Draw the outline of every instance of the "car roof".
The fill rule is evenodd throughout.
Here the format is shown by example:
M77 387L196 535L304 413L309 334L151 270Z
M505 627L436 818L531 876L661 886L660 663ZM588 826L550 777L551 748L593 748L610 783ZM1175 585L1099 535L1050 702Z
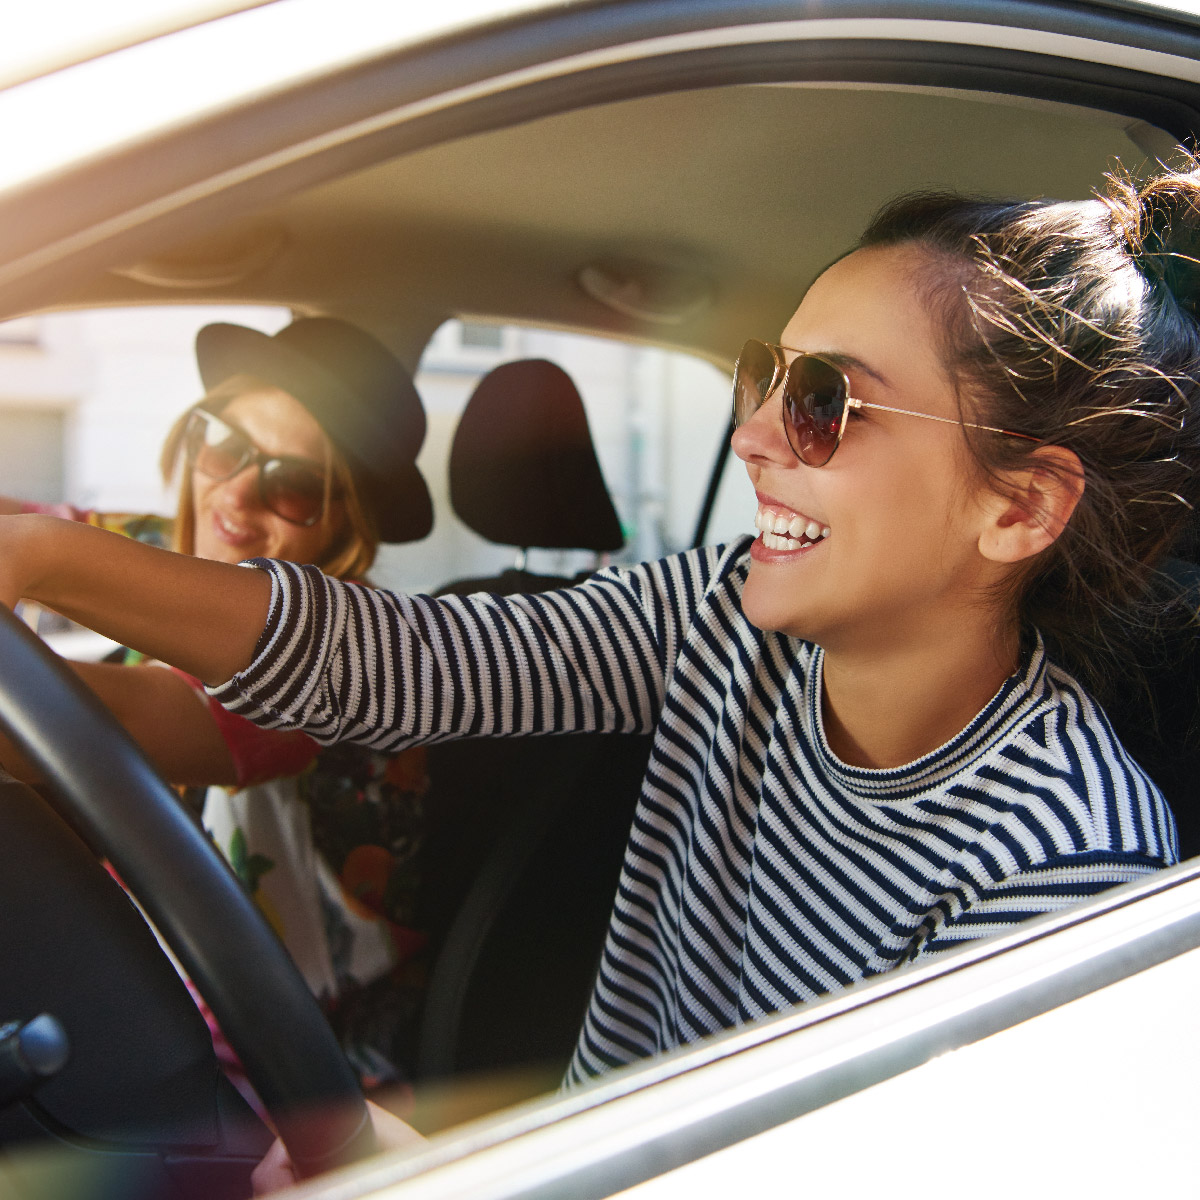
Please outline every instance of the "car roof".
M268 3L273 0L124 0L119 4L98 5L86 0L45 0L37 5L22 5L6 15L6 38L0 48L0 88L7 87L155 38L239 11Z
M36 275L53 254L76 260L68 274L48 272L56 306L197 300L285 303L299 312L333 312L373 328L411 361L443 318L463 313L597 331L685 347L727 362L747 334L775 334L815 273L848 248L878 204L905 188L937 186L979 193L1086 199L1113 161L1137 170L1170 153L1181 117L1169 107L1080 86L1052 88L1015 77L996 90L959 48L961 63L890 60L869 36L882 30L900 46L960 35L1013 55L1013 28L948 25L944 6L912 5L913 18L879 24L857 18L855 5L828 5L825 19L738 23L739 4L672 34L619 26L644 5L448 4L419 22L378 15L385 7L346 0L339 10L356 17L318 44L300 44L300 31L312 32L317 0L279 0L0 93L0 118L26 135L5 169L12 203L40 194L66 171L82 175L70 204L95 205L118 177L131 198L49 250L54 231L21 222L0 235L0 281ZM654 66L668 56L694 63L762 45L761 62L743 55L736 71L656 79ZM520 39L540 10L580 18L541 58ZM144 75L142 91L93 104L94 144L81 143L76 110L86 95L108 97L115 76ZM1095 41L1086 54L1166 72L1168 55ZM454 62L445 80L471 80L430 103L434 73L413 83L405 64ZM254 161L229 161L219 132L238 117ZM321 76L324 106L345 108L340 124L315 122L319 100L300 106L314 76ZM139 205L130 178L158 187L156 175L176 188L169 214L161 197ZM465 47L490 22L497 33L490 58ZM191 159L211 156L211 167L172 163L191 128ZM263 48L287 32L290 54L265 61ZM1032 45L1060 50L1064 35L1040 28ZM514 98L540 86L534 117ZM298 137L304 150L278 153L277 140ZM607 42L594 36L603 16L616 24ZM370 94L389 85L397 97L380 106ZM785 54L799 38L809 39L808 57ZM444 119L448 95L466 120ZM89 238L101 249L90 257L76 253ZM185 71L187 43L203 53ZM16 304L41 299L16 287ZM46 220L63 210L62 187ZM196 80L220 74L206 93ZM157 80L160 103L144 103ZM266 124L290 104L289 120Z

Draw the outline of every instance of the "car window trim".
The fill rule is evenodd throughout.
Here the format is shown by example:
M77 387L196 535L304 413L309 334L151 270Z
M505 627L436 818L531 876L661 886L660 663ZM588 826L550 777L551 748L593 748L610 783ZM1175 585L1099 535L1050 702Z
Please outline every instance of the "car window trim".
M1034 919L1013 931L857 986L844 993L615 1074L590 1088L539 1106L528 1106L434 1139L426 1149L363 1165L352 1172L355 1196L403 1195L408 1200L543 1200L570 1194L573 1200L596 1200L711 1154L960 1048L1200 947L1200 863L1194 860L1100 895L1060 914ZM313 1200L346 1197L349 1177L308 1185L303 1194Z

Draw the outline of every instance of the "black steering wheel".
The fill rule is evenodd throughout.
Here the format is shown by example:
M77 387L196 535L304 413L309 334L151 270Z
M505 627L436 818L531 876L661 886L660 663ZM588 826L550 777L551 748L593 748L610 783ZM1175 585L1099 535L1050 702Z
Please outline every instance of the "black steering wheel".
M320 1009L289 956L208 839L102 704L20 620L0 605L0 725L49 781L47 795L67 823L98 853L106 857L162 935L214 1013L301 1174L310 1175L365 1155L374 1148L372 1127L359 1084Z

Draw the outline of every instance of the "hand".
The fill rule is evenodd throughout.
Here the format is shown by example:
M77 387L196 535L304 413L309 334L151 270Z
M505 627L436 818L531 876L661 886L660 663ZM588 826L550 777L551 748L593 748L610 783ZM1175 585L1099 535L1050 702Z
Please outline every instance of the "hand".
M297 1183L298 1179L282 1141L277 1138L264 1157L253 1171L251 1177L254 1196L264 1196Z
M252 1174L254 1196L264 1196L299 1182L293 1165L281 1140L277 1139ZM369 1099L367 1105L375 1134L379 1151L389 1151L422 1144L426 1139L408 1124Z

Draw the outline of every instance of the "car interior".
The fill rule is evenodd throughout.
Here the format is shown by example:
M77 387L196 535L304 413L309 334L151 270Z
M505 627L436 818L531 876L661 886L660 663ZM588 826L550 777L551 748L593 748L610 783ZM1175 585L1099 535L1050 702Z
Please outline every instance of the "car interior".
M561 1078L585 1009L651 739L640 734L582 734L550 739L481 739L432 746L429 755L431 794L424 869L428 880L422 924L439 950L431 977L417 1052L418 1076L427 1079L517 1069L543 1069L548 1087ZM584 549L599 555L619 550L624 538L591 441L581 397L567 373L547 360L504 363L480 380L459 420L449 458L449 495L457 515L482 537L521 549ZM497 577L451 581L441 592L512 594L569 585L572 579L511 568Z
M685 350L728 370L746 336L775 340L808 284L853 242L879 204L905 190L940 187L988 195L1086 197L1115 163L1136 173L1169 156L1193 119L1159 98L1017 80L1007 87L964 66L951 82L805 77L625 89L625 95L560 98L542 115L490 113L474 129L400 151L387 134L356 143L299 186L269 189L265 199L220 195L203 211L117 238L103 265L75 271L34 307L71 309L187 302L282 305L300 314L334 314L372 330L414 368L432 334L449 317L577 331ZM55 1012L72 1032L72 1061L54 1078L0 1110L0 1140L68 1145L90 1171L108 1154L133 1162L114 1194L237 1196L271 1135L223 1081L193 1003L136 912L96 863L97 852L115 866L162 932L180 928L197 985L237 994L236 966L184 930L193 919L219 923L234 904L214 872L194 868L187 816L139 839L100 809L121 789L155 787L131 762L64 766L55 737L26 722L75 817L73 832L14 783L0 808L1 836L46 848L18 873L0 872L4 910L22 912L20 934L4 933L0 1015ZM617 733L433 747L422 920L431 942L425 1010L406 1052L421 1093L499 1075L511 1081L467 1113L554 1088L572 1049L594 972L649 740ZM486 540L513 548L518 566L497 577L444 580L443 592L534 590L567 582L531 572L523 553L544 548L619 553L624 537L593 448L576 384L557 364L522 360L482 377L459 423L443 478L430 478L434 499ZM1109 714L1128 746L1166 793L1178 820L1184 857L1199 853L1200 670L1193 633L1179 633L1148 662L1149 688ZM284 1046L321 1039L292 983L275 998L253 997L235 1047L271 1042L255 1079L273 1113L306 1093L344 1098L345 1079L286 1077ZM312 1163L335 1163L360 1133L357 1109L313 1152ZM1200 599L1197 542L1178 547L1168 570ZM730 471L720 435L695 471L711 478L709 500ZM14 682L7 706L61 714L57 704L88 705L78 697L27 698ZM37 647L6 643L0 653L35 656Z

